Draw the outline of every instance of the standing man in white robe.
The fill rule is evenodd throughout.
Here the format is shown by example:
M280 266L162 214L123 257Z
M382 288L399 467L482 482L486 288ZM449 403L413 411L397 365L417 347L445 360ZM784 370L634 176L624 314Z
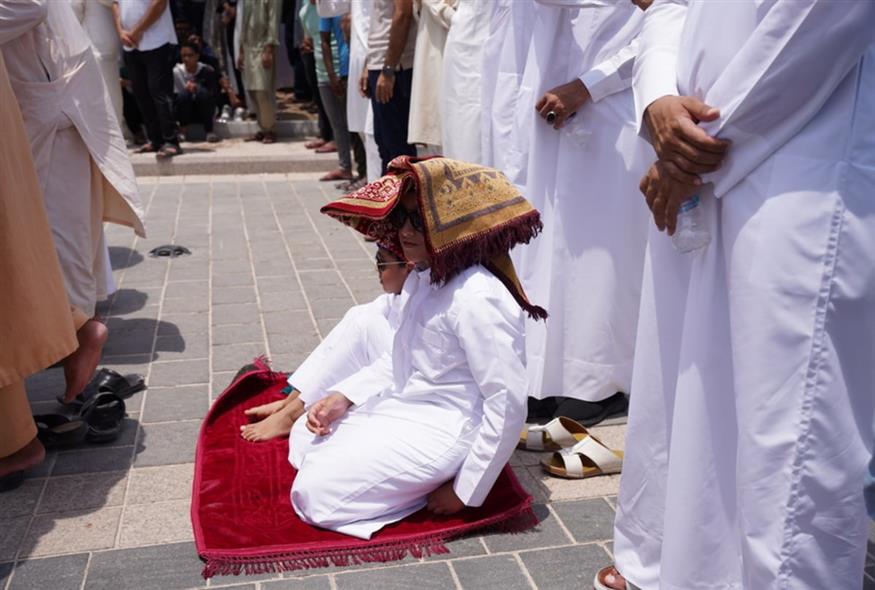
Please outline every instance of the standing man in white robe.
M102 222L107 221L129 226L140 236L144 236L141 207L134 174L120 129L97 62L88 40L69 3L44 0L17 2L0 0L5 14L15 21L17 14L35 4L44 6L45 19L19 31L19 35L0 45L31 144L34 162L40 182L69 301L76 317L92 319L75 323L84 355L83 364L97 363L107 330L94 315L96 303L105 295L107 263ZM90 378L70 380L75 368L64 366L68 379L65 397L68 401L78 394Z
M641 589L848 589L861 587L868 528L861 487L872 445L875 332L875 28L875 2L768 2L657 1L647 12L635 74L636 110L659 159L641 183L658 228L674 229L678 204L698 192L711 242L691 258L674 251L667 236L650 230L627 445L615 529L614 549L618 572ZM720 168L710 173L725 146L715 138L733 141ZM609 588L625 588L616 574Z
M532 422L563 415L589 426L626 409L625 392L629 394L648 216L637 191L637 182L644 170L646 145L636 134L631 83L638 34L644 14L631 3L593 3L586 0L542 0L536 5L534 28L523 83L540 100L517 104L519 120L527 119L530 148L525 193L544 216L544 232L539 240L519 250L517 259L523 284L536 300L544 301L552 314L546 324L530 322L526 335Z
M368 49L368 34L370 23L371 0L357 0L351 3L350 16L350 58L349 69L351 82L358 75L358 91L350 90L347 94L347 116L348 128L351 133L358 133L364 145L367 166L367 181L372 182L380 177L382 167L378 147L374 138L373 113L367 91L367 71L366 64Z
M482 61L481 106L481 158L484 165L492 166L504 172L510 181L520 188L525 186L529 142L519 137L520 127L516 121L517 105L519 101L533 103L532 89L521 86L531 40L535 3L509 0L495 0L490 6L487 38L484 42ZM525 114L530 118L531 110Z
M444 52L442 85L440 93L440 115L443 123L442 136L443 154L448 157L470 162L483 163L482 147L481 78L483 71L483 48L488 35L491 9L487 0L459 0L447 37Z

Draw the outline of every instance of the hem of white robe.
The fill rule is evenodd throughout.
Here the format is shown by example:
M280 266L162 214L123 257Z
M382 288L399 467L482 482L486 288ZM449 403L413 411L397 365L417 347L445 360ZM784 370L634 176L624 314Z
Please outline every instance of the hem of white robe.
M632 362L616 364L606 364L588 363L584 361L574 361L579 366L585 366L593 368L587 379L595 384L568 388L559 391L544 385L545 378L535 379L529 378L528 396L538 400L550 397L565 397L590 402L597 402L605 400L618 392L629 393L631 388ZM535 367L543 367L544 361L536 357L530 357L528 370L530 376L536 371ZM564 381L578 382L582 379L567 378L572 374L585 374L582 370L575 371L563 370ZM543 375L545 371L537 371Z
M422 501L416 504L376 518L348 523L327 529L337 532L365 540L369 540L373 535L387 525L397 522L418 511L426 506L427 502L424 498Z

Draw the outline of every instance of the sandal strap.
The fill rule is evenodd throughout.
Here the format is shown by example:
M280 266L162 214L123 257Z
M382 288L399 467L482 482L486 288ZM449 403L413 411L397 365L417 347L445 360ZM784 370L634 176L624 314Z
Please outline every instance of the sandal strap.
M533 425L528 428L526 439L526 445L530 450L541 451L545 450L547 434L553 442L561 447L570 447L576 444L577 440L569 430L564 426L559 418L555 418L546 424L542 425Z
M587 458L604 473L616 473L622 465L621 458L592 435L589 435L571 447L563 449L557 453L563 461L567 474L582 477L584 473L582 457Z

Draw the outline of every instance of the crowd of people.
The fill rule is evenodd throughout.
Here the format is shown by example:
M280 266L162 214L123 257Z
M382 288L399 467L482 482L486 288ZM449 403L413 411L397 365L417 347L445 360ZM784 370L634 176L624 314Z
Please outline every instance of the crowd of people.
M22 382L32 372L63 358L69 403L75 399L95 368L107 330L95 315L95 302L112 289L101 222L125 223L142 235L142 213L119 124L118 50L149 139L144 148L168 157L179 153L179 127L230 114L245 103L258 117L257 141L275 142L277 60L290 60L298 99L312 102L322 131L309 148L337 153L338 167L322 179L341 182L345 195L322 210L378 242L378 268L386 296L352 310L291 378L287 400L250 410L240 435L253 442L289 435L291 464L299 471L289 499L304 522L363 538L423 507L442 515L481 505L514 448L551 452L543 469L564 478L587 478L622 471L613 546L616 563L596 575L596 590L722 588L852 588L860 586L869 527L863 488L873 448L875 321L875 3L820 0L769 3L692 0L243 0L231 1L84 0L79 19L66 1L0 0L0 94L19 108L2 111L10 142L3 142L3 206L27 221L10 224L11 213L0 216L8 286L0 300L2 330L27 337L4 345L0 376L0 487L15 485L43 451L35 437ZM604 445L586 429L629 409L625 454ZM88 27L89 8L111 10L117 42L105 45ZM29 272L36 266L44 277L36 287ZM38 304L40 318L18 312Z

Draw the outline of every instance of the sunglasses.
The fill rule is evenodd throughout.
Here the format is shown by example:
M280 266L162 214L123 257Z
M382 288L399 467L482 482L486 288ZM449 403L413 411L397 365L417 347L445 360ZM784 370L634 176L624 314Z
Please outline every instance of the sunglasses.
M408 219L412 227L416 232L423 233L424 225L423 219L418 209L408 210L399 205L394 208L388 217L389 223L396 229L400 230L404 225Z
M378 273L382 273L385 269L391 266L400 265L404 265L407 263L403 261L385 261L381 256L377 255L375 259L375 265Z

